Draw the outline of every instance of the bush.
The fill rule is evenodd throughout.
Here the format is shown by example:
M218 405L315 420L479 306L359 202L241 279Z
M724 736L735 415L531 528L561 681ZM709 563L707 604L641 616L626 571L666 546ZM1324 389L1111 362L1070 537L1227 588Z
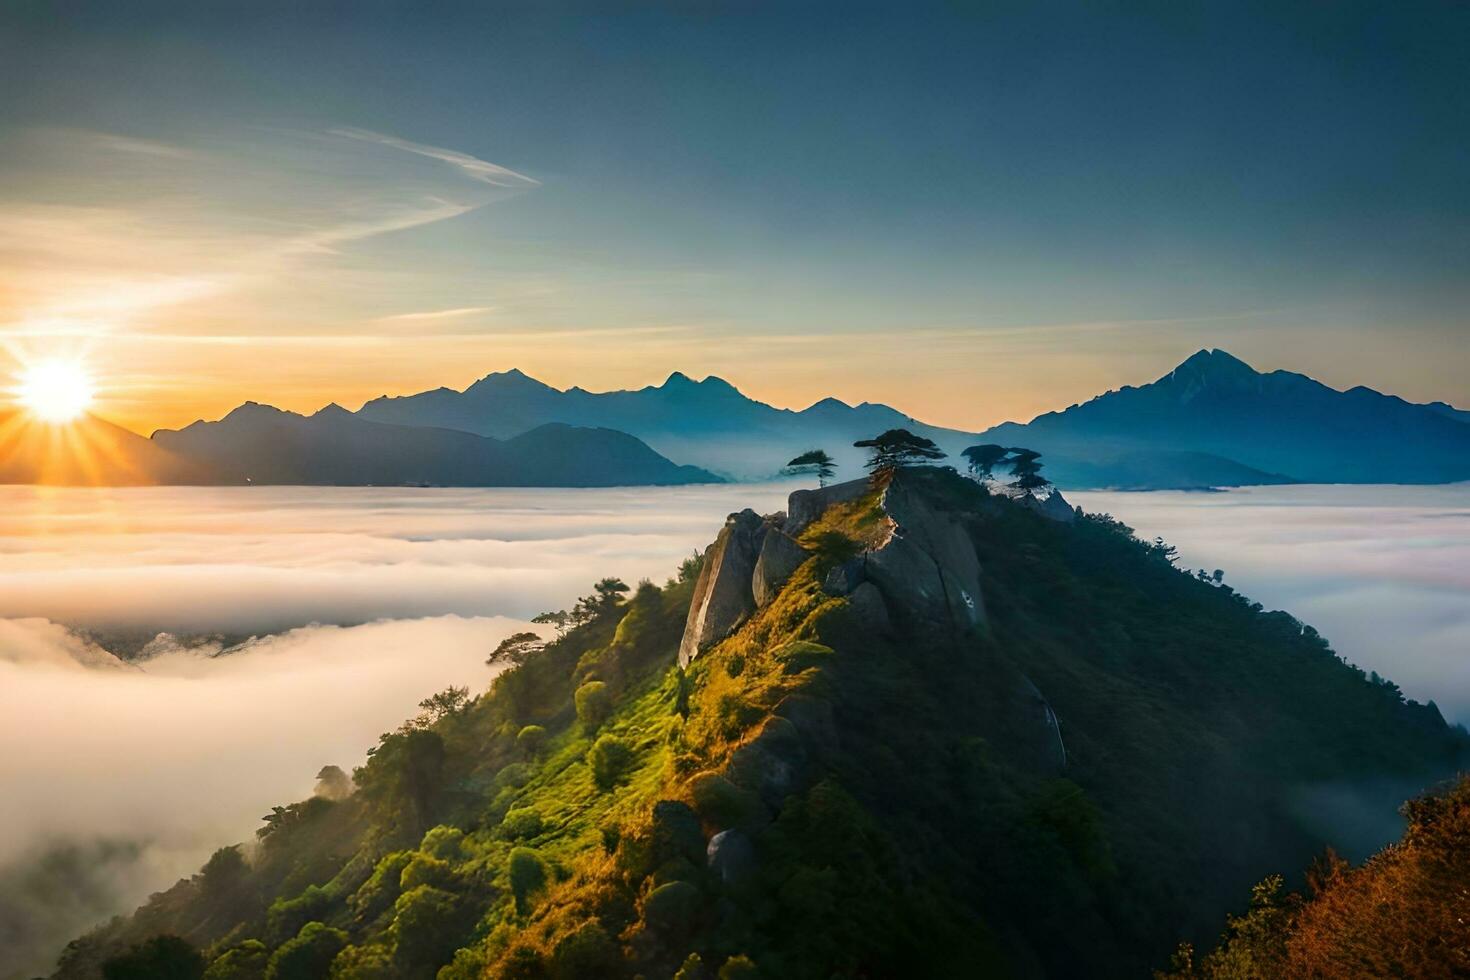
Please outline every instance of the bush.
M454 869L448 862L423 854L415 854L403 870L400 877L400 893L407 892L415 888L426 885L438 888L449 888L454 885L456 877Z
M577 689L574 696L577 717L587 731L596 731L607 719L611 713L613 705L611 692L603 681L590 681Z
M623 964L620 947L597 921L589 921L557 942L552 955L552 975L559 980L603 980L621 973Z
M346 933L338 929L331 928L318 921L306 923L297 936L281 945L271 957L266 974L266 980L318 980L327 975L334 959L347 945Z
M399 980L400 973L394 964L391 951L380 945L364 946L346 946L333 961L330 974L331 980Z
M753 961L745 955L737 955L729 958L722 966L718 975L718 980L756 980L761 974Z
M464 833L459 828L443 825L439 825L429 830L424 836L418 850L441 860L453 862L463 857L463 846Z
M204 980L262 980L269 961L269 948L258 939L249 939L225 950L216 957L203 974Z
M612 735L602 735L588 753L587 760L598 788L604 791L611 789L623 776L632 765L634 754L631 746L625 739Z
M539 725L527 725L520 729L516 736L516 747L525 758L534 758L538 756L545 745L547 736L546 729Z
M687 881L673 881L653 889L644 900L643 918L649 927L666 936L677 937L686 934L694 925L702 898L699 888Z
M395 962L411 972L435 971L450 960L461 943L468 939L467 933L472 923L472 916L461 898L445 890L425 885L404 892L395 905L395 916L392 932L395 938Z
M500 825L501 834L506 838L512 840L521 840L537 836L542 831L542 819L540 814L534 807L515 808L507 812Z
M508 879L518 914L526 914L530 908L530 897L544 887L547 877L547 868L545 862L535 850L527 847L516 847L510 852L508 867Z
M198 980L204 975L205 963L203 956L185 940L175 935L159 935L131 947L127 951L104 962L101 970L104 980Z
M688 785L694 808L700 819L713 826L722 829L741 825L749 821L756 811L757 801L750 793L736 786L723 776L711 771L703 771L691 778Z
M375 918L391 907L401 892L401 878L404 870L415 855L409 851L399 851L388 854L378 861L372 874L351 898L351 904L357 916L364 920Z
M331 903L331 896L318 885L310 885L293 899L277 899L269 908L267 915L267 939L274 945L278 946L296 936L307 923L323 919Z

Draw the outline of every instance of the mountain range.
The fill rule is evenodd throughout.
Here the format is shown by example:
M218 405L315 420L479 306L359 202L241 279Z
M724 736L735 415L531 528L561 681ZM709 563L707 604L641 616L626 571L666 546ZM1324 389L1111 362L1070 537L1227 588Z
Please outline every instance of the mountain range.
M545 423L503 440L445 428L395 425L367 420L332 404L309 417L248 401L217 422L197 422L181 430L158 430L151 440L157 447L198 464L213 476L213 482L271 484L484 486L606 486L717 482L719 478L695 467L676 465L629 434L609 429Z
M1281 370L1263 374L1223 350L1201 350L1154 383L1112 391L1066 410L1044 414L1026 424L1006 423L979 434L983 441L1030 447L1053 460L1049 472L1063 485L1076 485L1065 470L1092 467L1098 474L1090 483L1128 485L1128 471L1141 454L1199 453L1273 475L1273 480L1204 481L1209 484L1297 481L1319 483L1443 483L1470 479L1470 415L1442 403L1420 405L1361 386L1340 392L1306 376Z
M149 440L92 416L62 429L0 416L0 480L19 483L104 484L265 483L496 486L606 486L767 479L777 475L786 461L811 448L825 449L847 477L861 472L865 455L852 444L892 428L904 428L933 441L955 461L966 446L989 442L1042 452L1046 475L1064 489L1185 489L1290 483L1439 483L1470 479L1470 413L1441 402L1416 404L1360 386L1342 392L1288 370L1262 373L1222 350L1201 350L1155 382L1115 390L1023 424L1010 421L976 434L922 423L887 405L825 398L802 410L783 409L752 399L717 376L697 381L676 371L661 385L607 392L554 388L515 370L489 374L462 391L440 388L407 396L375 398L353 413L333 404L308 417L248 401L216 422L199 421L179 430L159 430Z

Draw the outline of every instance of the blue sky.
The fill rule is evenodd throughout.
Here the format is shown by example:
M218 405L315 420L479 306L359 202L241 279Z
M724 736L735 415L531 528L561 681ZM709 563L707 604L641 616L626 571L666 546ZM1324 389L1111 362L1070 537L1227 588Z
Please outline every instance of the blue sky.
M246 396L299 408L469 380L515 364L551 382L608 388L656 382L671 370L718 374L775 403L802 406L824 395L889 401L927 420L974 427L1031 414L1162 373L1200 346L1224 346L1262 368L1291 367L1343 387L1360 382L1415 398L1469 402L1470 229L1470 8L1452 4L384 4L14 4L0 14L0 217L0 257L16 286L0 294L0 332L17 358L82 347L111 387L113 413L145 427L215 414Z

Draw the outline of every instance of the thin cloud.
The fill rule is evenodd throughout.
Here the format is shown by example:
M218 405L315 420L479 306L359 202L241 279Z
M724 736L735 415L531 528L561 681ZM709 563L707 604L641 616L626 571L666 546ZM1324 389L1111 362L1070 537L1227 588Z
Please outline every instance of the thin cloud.
M389 135L352 127L330 129L329 134L357 140L375 143L438 160L454 166L471 179L499 187L514 189L527 189L540 186L541 182L531 177L473 156L449 149L413 142Z
M484 306L472 306L429 311L404 313L387 316L380 318L385 321L420 321L453 318L483 313L493 312L496 308Z

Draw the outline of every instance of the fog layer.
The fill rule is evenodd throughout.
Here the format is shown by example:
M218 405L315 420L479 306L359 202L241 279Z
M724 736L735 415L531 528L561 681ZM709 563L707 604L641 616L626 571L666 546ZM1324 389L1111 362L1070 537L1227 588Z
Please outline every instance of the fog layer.
M1160 535L1179 548L1181 565L1226 572L1226 582L1269 607L1284 609L1319 629L1345 659L1396 681L1408 697L1435 701L1450 722L1470 723L1470 483L1444 486L1296 486L1240 489L1222 493L1068 493L1069 499L1086 509L1110 512L1148 538Z

